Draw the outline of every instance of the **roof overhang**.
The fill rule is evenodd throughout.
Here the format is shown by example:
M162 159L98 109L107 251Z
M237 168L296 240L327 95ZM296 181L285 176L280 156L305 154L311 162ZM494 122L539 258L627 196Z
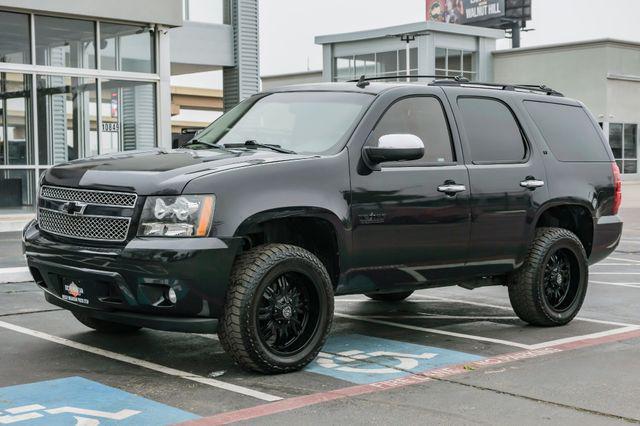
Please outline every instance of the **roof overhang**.
M135 22L164 25L170 27L175 27L183 25L183 0L82 0L78 1L64 0L0 0L0 8L8 8L16 10L48 14L59 14L98 19Z
M319 45L358 41L388 37L415 34L420 34L428 32L436 32L472 36L496 39L504 38L505 34L505 30L492 29L480 27L464 25L451 24L432 21L425 21L414 23L361 31L328 35L323 35L315 37L315 43Z

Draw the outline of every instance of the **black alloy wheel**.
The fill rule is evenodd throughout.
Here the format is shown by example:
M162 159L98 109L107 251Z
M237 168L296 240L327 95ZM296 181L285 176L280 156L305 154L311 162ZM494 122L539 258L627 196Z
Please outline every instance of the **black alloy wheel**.
M546 303L554 310L558 312L563 312L569 307L574 300L577 293L580 279L577 261L572 252L566 249L558 249L549 256L543 275L544 295Z
M303 248L286 244L268 244L256 247L240 255L234 264L223 315L219 322L218 333L222 346L241 367L247 370L273 374L295 371L301 369L315 359L327 338L333 320L334 298L332 282L325 267L317 257Z
M258 331L262 343L275 353L286 356L294 354L306 345L318 326L319 320L320 302L313 283L307 276L294 272L290 272L281 275L266 285L263 289L257 315Z
M567 324L577 315L584 301L588 285L588 259L584 248L579 238L569 230L561 228L539 228L531 245L525 263L510 277L509 288L509 296L513 309L520 319L536 326L555 326Z

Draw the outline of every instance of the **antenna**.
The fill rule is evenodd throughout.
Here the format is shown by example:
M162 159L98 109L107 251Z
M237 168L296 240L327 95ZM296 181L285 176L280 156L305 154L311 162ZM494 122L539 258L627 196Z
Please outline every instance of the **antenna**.
M359 88L363 88L369 85L370 83L364 74L363 74L357 82L356 85Z

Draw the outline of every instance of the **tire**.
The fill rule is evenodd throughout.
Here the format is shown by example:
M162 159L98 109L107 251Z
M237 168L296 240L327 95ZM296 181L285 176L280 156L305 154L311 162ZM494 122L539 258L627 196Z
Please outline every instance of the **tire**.
M384 293L369 293L364 295L371 299L378 301L396 302L401 301L406 299L414 293L414 291L402 291L404 292Z
M584 301L588 285L588 261L583 245L576 235L566 229L556 228L541 228L536 231L536 236L530 247L527 259L524 264L514 275L509 287L509 295L512 307L519 318L532 325L541 326L556 326L568 324L578 313Z
M142 328L142 327L123 324L97 319L81 313L71 312L77 320L87 327L91 328L98 332L112 334L124 334L136 332Z
M333 286L325 267L317 257L300 247L284 244L270 244L257 247L237 257L232 271L230 286L227 293L224 312L219 324L218 335L223 347L239 366L246 370L270 374L283 373L300 370L315 359L325 342L330 330L333 318L334 302Z

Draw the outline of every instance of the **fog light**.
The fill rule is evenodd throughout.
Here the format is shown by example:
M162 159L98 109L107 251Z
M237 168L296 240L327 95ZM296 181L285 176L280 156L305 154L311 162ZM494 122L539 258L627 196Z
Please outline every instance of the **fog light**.
M177 295L174 289L172 288L170 288L167 293L168 299L172 304L175 304L177 301Z

